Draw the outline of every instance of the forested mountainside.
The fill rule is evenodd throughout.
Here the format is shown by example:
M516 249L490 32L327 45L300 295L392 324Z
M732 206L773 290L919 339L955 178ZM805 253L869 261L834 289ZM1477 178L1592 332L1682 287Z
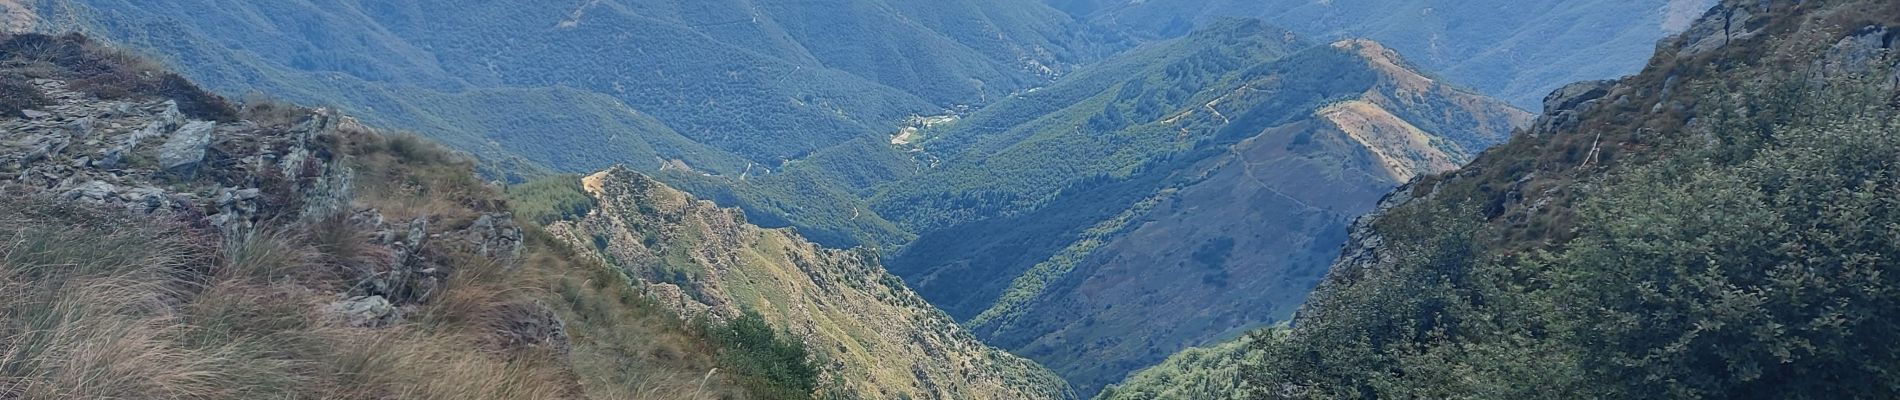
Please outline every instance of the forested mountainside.
M1086 395L1174 352L1288 318L1337 253L1351 219L1372 208L1383 193L1416 175L1452 169L1529 121L1528 114L1497 101L1436 81L1411 69L1396 54L1371 41L1314 44L1255 20L1230 20L1178 40L1141 50L1078 72L1055 85L1010 99L941 127L914 132L911 153L940 165L888 187L872 203L880 214L927 233L889 257L891 269L986 340L1056 369Z
M1139 36L1170 37L1184 34L1196 26L1231 17L1255 17L1319 39L1368 38L1385 43L1432 71L1482 92L1528 108L1556 87L1573 81L1603 79L1631 73L1640 68L1658 39L1685 28L1716 0L1565 1L1561 0L1319 0L1044 0L1090 23L1133 31Z
M1900 383L1890 370L1900 359L1888 346L1900 300L1890 268L1895 264L1900 148L1900 75L1895 50L1900 3L1862 0L1796 1L1726 0L1682 35L1663 43L1644 72L1621 80L1577 83L1551 95L1538 125L1455 172L1419 180L1387 197L1377 215L1360 221L1345 253L1290 328L1261 331L1241 345L1227 345L1139 375L1107 398L1151 398L1191 387L1211 389L1191 398L1375 397L1580 398L1887 398L1900 394Z
M991 398L1061 398L1069 395L1060 379L1033 363L986 347L879 269L865 253L818 249L788 233L744 226L736 212L713 208L636 175L609 172L589 181L601 198L589 197L577 177L556 177L506 189L479 178L472 159L413 136L383 134L331 109L308 109L266 101L228 102L145 60L106 48L81 36L0 35L0 285L9 293L0 304L0 394L20 398L607 399ZM586 221L606 221L617 229L576 239ZM701 298L716 299L697 312L680 306Z
M573 245L592 249L603 261L627 271L662 304L683 314L721 320L757 318L785 328L807 342L824 373L817 380L819 392L844 398L993 399L1048 399L1072 397L1062 379L1035 363L985 346L955 321L909 290L900 279L882 270L873 251L821 249L788 230L766 230L747 224L741 212L697 199L635 172L617 167L571 183L595 199L596 206L582 217L552 225L550 230Z
M570 171L592 171L623 162L651 172L669 161L704 172L734 176L766 173L785 161L855 138L883 135L912 114L937 114L950 107L982 104L1042 82L1096 56L1095 42L1112 51L1112 40L1080 40L1088 32L1064 14L1036 3L1004 0L906 1L868 0L790 2L634 0L490 2L432 1L59 0L35 2L38 30L86 32L154 53L215 90L237 94L261 92L297 101L342 106L371 121L421 131L492 159Z

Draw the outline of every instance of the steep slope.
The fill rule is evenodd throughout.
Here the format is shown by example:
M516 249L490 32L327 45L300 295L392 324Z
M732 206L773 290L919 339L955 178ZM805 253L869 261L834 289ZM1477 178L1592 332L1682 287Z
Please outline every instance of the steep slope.
M591 246L602 260L622 268L641 282L642 290L683 314L728 321L754 313L804 339L819 360L825 360L822 391L865 398L976 399L1068 398L1067 386L1056 376L1032 362L987 347L880 267L873 252L821 249L788 230L766 230L747 224L741 212L717 207L629 170L617 168L586 177L582 186L598 200L598 207L575 221L555 223L551 230L576 246Z
M39 30L81 30L154 52L216 90L236 94L260 91L307 102L334 104L380 123L422 131L495 160L515 156L559 170L589 171L624 162L651 172L667 160L679 160L704 172L738 175L754 163L768 172L782 162L850 139L879 135L911 114L932 113L957 104L976 104L1041 82L1092 56L1067 16L1031 1L979 0L922 3L857 0L757 4L747 1L606 0L567 3L403 1L285 2L198 0L175 2L84 0L43 2ZM495 115L565 115L562 121L496 120L480 116Z
M0 283L9 293L0 303L0 393L19 398L122 398L543 399L547 398L724 399L753 396L734 382L762 378L719 356L736 350L710 337L720 329L688 330L668 310L643 301L615 270L579 257L529 223L516 222L513 205L475 175L471 161L413 137L385 136L335 112L261 103L237 108L148 62L103 48L85 38L0 35L0 238Z
M1173 352L1289 318L1345 240L1348 221L1372 208L1382 193L1419 174L1449 170L1529 121L1522 111L1419 74L1379 44L1363 40L1316 46L1255 21L1231 20L1183 39L1137 51L1044 89L1013 98L939 129L923 131L917 155L942 158L941 166L889 186L874 200L880 214L927 232L888 259L892 270L987 341L1052 367L1086 395Z
M237 106L149 63L77 36L0 35L0 238L0 285L9 292L0 308L0 393L21 398L630 399L980 398L1072 398L1061 379L1032 362L986 347L879 268L870 252L819 249L788 231L747 226L737 212L717 208L621 168L584 180L551 178L502 189L481 179L470 159L413 136L387 136L331 109L307 109L259 100Z
M1715 0L1660 0L1583 2L1551 0L1412 1L1398 0L1344 0L1322 1L1296 0L1154 0L1133 2L1114 0L1046 0L1050 4L1094 23L1122 27L1152 36L1173 37L1198 26L1229 17L1256 17L1309 36L1328 39L1362 37L1378 40L1406 54L1429 70L1438 72L1456 82L1524 106L1533 106L1545 93L1572 81L1620 76L1638 70L1657 40L1684 28L1710 6Z
M1725 1L1681 36L1662 43L1646 71L1621 80L1577 83L1552 93L1536 126L1456 172L1422 179L1388 196L1377 215L1360 221L1345 252L1289 330L1268 330L1252 337L1242 384L1227 393L1269 398L1355 397L1400 398L1884 398L1896 395L1895 353L1888 349L1900 294L1892 290L1896 229L1900 224L1893 202L1900 145L1892 127L1900 118L1900 66L1894 50L1900 5L1892 1ZM1200 376L1195 373L1162 372L1162 376Z

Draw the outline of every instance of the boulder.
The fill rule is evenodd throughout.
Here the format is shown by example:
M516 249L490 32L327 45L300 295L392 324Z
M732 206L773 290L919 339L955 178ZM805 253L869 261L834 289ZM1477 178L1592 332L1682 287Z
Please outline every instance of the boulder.
M72 122L68 127L70 135L73 139L84 139L90 136L94 132L97 121L95 117L84 117Z
M1876 68L1882 68L1880 64L1888 61L1894 35L1886 27L1871 26L1862 29L1842 39L1830 48L1821 58L1814 61L1817 80L1822 79L1857 76L1876 72Z
M193 121L178 129L160 149L158 159L162 168L169 173L188 178L194 176L203 160L216 128L216 123L205 121Z
M1754 27L1755 14L1747 4L1732 5L1724 4L1717 7L1682 34L1678 56L1687 59L1710 53L1727 47L1731 42L1751 38L1760 33L1760 27Z
M1618 82L1614 80L1600 80L1571 83L1558 89L1544 99L1544 105L1547 113L1566 110L1577 110L1588 102L1602 98L1608 95Z
M324 307L324 312L336 318L345 324L352 327L377 327L386 326L396 321L398 317L398 309L386 299L381 296L359 296L331 303Z
M114 199L119 190L117 186L103 181L94 180L78 186L65 192L65 197L69 199L93 202L103 202L109 199Z

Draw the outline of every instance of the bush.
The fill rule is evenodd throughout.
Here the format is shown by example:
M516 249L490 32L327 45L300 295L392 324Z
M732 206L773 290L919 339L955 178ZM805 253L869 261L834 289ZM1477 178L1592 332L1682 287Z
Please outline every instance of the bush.
M818 370L809 360L810 355L802 342L788 333L779 333L759 313L748 311L739 318L712 330L712 337L720 346L721 363L734 369L734 373L740 376L739 383L750 393L763 399L811 399L817 386Z

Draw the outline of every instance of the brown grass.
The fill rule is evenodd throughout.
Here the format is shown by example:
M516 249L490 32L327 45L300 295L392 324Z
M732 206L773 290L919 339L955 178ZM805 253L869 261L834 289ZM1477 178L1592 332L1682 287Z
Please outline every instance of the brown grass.
M424 317L381 330L340 328L315 310L331 298L302 285L324 277L299 275L296 271L328 269L322 250L291 231L266 231L240 243L212 247L181 224L168 224L37 200L0 197L0 289L9 294L0 300L0 398L116 398L531 399L576 397L576 385L558 354L534 349L517 351L493 346L494 324L482 316L505 315L503 305L531 301L532 291L507 289L501 265L470 263L459 270L443 301L422 307Z
M382 328L351 328L321 310L374 273L392 268L391 249L371 242L371 232L343 215L300 223L274 219L259 231L235 240L163 217L128 215L39 199L0 195L0 316L0 398L375 399L531 399L583 397L617 399L732 399L745 397L718 370L713 349L703 334L640 295L620 272L581 255L523 221L530 238L522 260L494 260L444 240L432 240L421 253L444 280L434 295L405 304L402 321ZM390 223L426 218L432 235L466 228L482 214L511 210L500 190L474 175L474 160L412 135L387 136L347 125L341 132L323 137L315 151L336 157L357 172L354 207L378 209ZM104 48L78 36L0 35L0 99L19 107L39 104L29 79L56 77L98 98L161 97L176 100L192 118L254 121L264 130L286 130L305 119L307 109L257 98L237 109L143 59ZM263 186L273 208L294 209L300 199L279 199L299 177L265 177Z
M183 113L194 118L229 122L237 120L238 112L226 100L201 89L179 75L167 71L157 63L130 53L106 47L78 34L51 36L35 34L0 35L0 67L25 72L35 78L60 78L68 81L74 89L105 99L119 99L140 96L159 97L176 101Z

